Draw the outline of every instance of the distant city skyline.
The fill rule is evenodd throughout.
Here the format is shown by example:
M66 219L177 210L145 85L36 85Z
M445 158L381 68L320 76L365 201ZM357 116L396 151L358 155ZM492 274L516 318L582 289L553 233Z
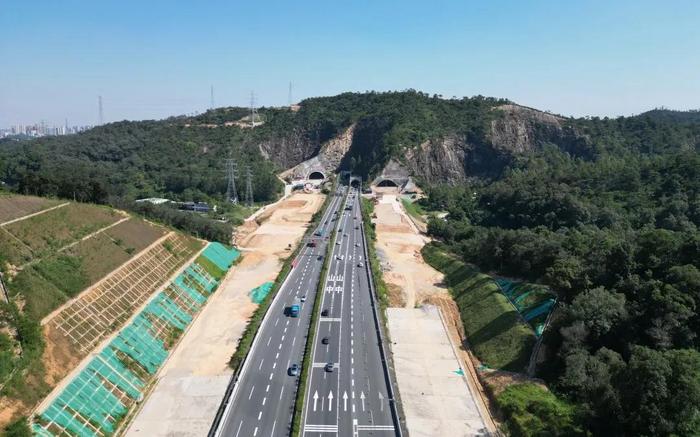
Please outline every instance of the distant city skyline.
M99 123L97 96L102 96L104 121L155 119L207 110L213 85L216 106L247 106L251 90L262 107L287 105L290 80L294 86L294 100L351 91L414 89L447 97L482 95L507 98L517 103L568 116L606 116L631 115L659 107L683 110L700 108L700 2L683 0L670 3L647 0L592 1L581 2L496 0L492 1L446 0L433 4L419 1L355 0L351 6L319 0L269 3L212 1L206 7L190 2L165 2L107 1L88 4L74 0L64 2L7 0L0 15L0 51L4 63L0 79L0 126L41 122L59 126L66 117L75 124L92 125Z

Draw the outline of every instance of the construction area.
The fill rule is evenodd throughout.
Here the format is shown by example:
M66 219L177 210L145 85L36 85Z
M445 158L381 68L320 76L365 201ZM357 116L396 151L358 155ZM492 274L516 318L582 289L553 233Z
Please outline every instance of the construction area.
M458 359L437 307L427 305L417 309L399 308L387 308L388 327L391 333L393 360L408 431L412 437L452 436L461 437L490 435L475 398L479 396L472 392L463 365Z
M6 309L0 313L0 365L0 427L19 415L28 415L50 389L55 386L96 346L130 319L139 306L146 302L171 276L203 248L205 243L109 207L16 195L1 195L0 200L0 286Z
M210 243L202 253L200 258L192 263L161 291L155 295L135 317L110 340L108 344L84 362L44 400L38 409L33 421L32 428L35 434L41 436L58 436L68 434L81 436L108 435L114 433L135 405L142 400L152 378L169 355L170 350L219 284L216 278L227 271L239 256L239 252L217 243Z
M217 292L191 325L158 375L155 385L126 431L127 436L203 436L208 432L231 377L232 369L227 365L247 324L264 293L268 292L285 259L291 254L291 249L300 241L314 214L321 208L325 196L318 194L296 193L266 208L237 228L235 239L244 256L221 283Z
M401 199L409 200L407 196L400 195L395 187L375 187L373 189L375 226L377 238L375 246L389 293L388 323L398 387L404 408L409 433L413 436L451 435L460 436L487 435L496 431L496 425L489 414L488 399L478 379L470 352L464 348L465 341L460 314L444 283L444 275L426 263L421 254L421 249L431 240L420 232L426 225L407 213ZM432 335L421 335L421 328Z

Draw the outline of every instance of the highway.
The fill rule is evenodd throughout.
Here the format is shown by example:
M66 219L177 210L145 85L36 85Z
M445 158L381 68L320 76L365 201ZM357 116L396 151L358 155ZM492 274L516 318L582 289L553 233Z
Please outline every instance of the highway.
M306 389L303 417L303 437L335 435L342 436L388 436L397 434L390 409L387 380L383 371L379 347L378 327L372 313L372 297L369 285L369 268L366 260L358 190L352 188L348 197L349 211L342 211L331 263L321 299L321 316L317 321L316 336L312 351L313 363ZM330 363L333 367L332 371L325 367Z
M293 263L293 268L269 308L229 398L224 400L225 406L219 426L209 434L215 436L248 437L289 435L299 376L288 376L288 369L293 364L300 365L310 325L311 313L323 263L321 256L325 257L327 245L332 243L325 238L331 235L336 221L331 220L334 213L341 207L345 197L346 188L340 187L340 195L333 197L314 233L320 232L322 237L314 236L317 247L304 246ZM299 318L287 315L285 309L305 295L307 300L301 304Z

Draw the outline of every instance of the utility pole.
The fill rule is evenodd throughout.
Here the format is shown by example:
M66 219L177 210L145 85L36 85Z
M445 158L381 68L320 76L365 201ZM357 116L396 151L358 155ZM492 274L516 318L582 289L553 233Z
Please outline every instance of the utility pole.
M229 157L226 161L227 180L226 201L234 204L238 204L238 197L235 183L235 179L237 171L237 168L235 160Z
M252 178L252 174L250 166L246 166L246 193L245 198L246 204L249 208L253 206L253 197Z
M98 125L102 125L104 120L103 114L103 110L102 95L98 96Z
M255 127L256 120L258 117L258 115L255 103L255 94L252 90L251 92L250 105L250 109L251 113L250 115L251 123L251 127Z

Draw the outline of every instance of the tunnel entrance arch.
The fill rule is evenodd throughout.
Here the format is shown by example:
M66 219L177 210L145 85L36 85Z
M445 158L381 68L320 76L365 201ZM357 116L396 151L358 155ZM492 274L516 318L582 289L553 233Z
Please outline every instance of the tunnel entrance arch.
M324 174L322 172L318 171L314 171L309 174L307 179L312 180L322 180L326 179Z
M360 181L357 179L353 179L350 184L351 186L355 188L359 188L360 186Z
M397 188L399 187L397 183L390 179L384 179L378 183L377 186L378 187L384 187Z

